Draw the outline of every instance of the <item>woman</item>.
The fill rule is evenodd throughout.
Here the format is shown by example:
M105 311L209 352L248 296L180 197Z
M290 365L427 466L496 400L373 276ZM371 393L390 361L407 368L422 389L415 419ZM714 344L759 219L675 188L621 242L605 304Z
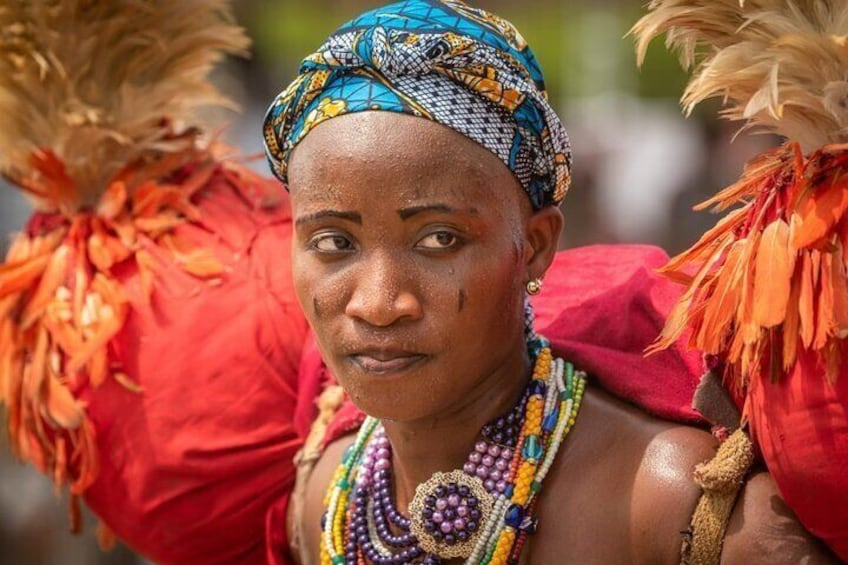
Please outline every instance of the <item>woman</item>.
M264 132L273 170L290 189L295 228L292 257L296 291L327 365L356 406L369 416L356 434L331 434L313 469L299 475L301 499L289 507L288 528L299 562L434 563L444 561L551 563L680 562L683 537L701 495L691 471L716 453L710 434L653 418L589 384L564 361L551 360L547 340L534 334L526 294L537 294L554 257L564 219L557 207L569 184L570 152L563 126L548 104L537 63L518 32L505 20L455 1L409 0L370 12L341 27L304 63L299 78L271 105ZM711 550L727 562L828 562L831 558L792 516L765 472L751 474L731 513L722 548L720 534Z

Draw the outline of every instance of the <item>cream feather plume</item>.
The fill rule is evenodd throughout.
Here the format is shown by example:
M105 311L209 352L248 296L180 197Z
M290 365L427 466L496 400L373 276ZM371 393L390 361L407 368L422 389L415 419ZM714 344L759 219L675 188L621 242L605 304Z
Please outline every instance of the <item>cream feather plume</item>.
M0 171L17 183L24 184L35 172L31 157L45 151L55 154L75 189L60 203L65 209L92 205L106 189L109 180L123 167L152 151L167 150L174 126L185 128L198 125L197 108L229 103L208 81L209 71L226 54L245 54L249 43L242 29L234 24L229 0L7 0L0 5L0 113L4 121L0 133ZM38 201L42 208L56 207L57 202Z
M695 70L682 99L688 114L696 104L716 96L724 101L724 118L745 121L747 127L778 134L799 143L806 152L830 144L848 141L848 3L840 0L655 0L649 4L649 12L630 30L637 38L637 53L639 64L643 62L649 43L659 35L666 34L666 45L679 51L681 63L687 70Z

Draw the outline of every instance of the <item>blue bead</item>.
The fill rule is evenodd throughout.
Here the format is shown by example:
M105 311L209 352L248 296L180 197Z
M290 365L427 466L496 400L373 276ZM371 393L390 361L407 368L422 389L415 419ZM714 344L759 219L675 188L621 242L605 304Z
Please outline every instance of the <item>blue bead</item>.
M555 427L558 420L559 411L558 409L546 416L543 424L543 430L547 432L552 431Z
M514 491L514 487L512 484L508 484L505 489L503 494L507 499L511 499L513 495Z
M530 382L529 391L530 395L535 395L544 396L546 392L546 384L542 381L534 379Z
M520 505L512 504L508 509L505 516L504 521L507 525L517 530L521 525L524 518L524 509Z
M524 440L522 451L522 455L525 460L538 461L544 451L539 441L538 437L534 435L528 435Z

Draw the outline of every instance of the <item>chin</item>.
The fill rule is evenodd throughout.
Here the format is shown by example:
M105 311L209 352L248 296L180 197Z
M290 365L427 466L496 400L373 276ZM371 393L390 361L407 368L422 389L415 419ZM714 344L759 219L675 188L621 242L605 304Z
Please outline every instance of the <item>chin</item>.
M366 414L377 419L401 422L410 422L434 416L445 409L443 400L445 396L436 392L438 388L433 386L433 380L427 375L408 374L401 378L381 376L377 377L344 375L339 381L355 405Z

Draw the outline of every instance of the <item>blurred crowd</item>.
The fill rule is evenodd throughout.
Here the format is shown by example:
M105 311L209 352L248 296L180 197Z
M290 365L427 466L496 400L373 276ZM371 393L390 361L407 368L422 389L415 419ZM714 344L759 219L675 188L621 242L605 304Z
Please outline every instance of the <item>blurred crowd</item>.
M639 14L639 3L628 0L479 0L470 3L492 10L515 22L535 50L548 80L549 91L571 134L575 158L574 182L563 206L566 222L563 247L612 242L640 242L660 245L673 254L686 248L717 219L709 213L692 213L691 207L738 177L746 160L775 143L774 139L743 134L732 140L738 126L716 121L716 107L700 109L688 119L683 118L676 100L686 80L673 58L659 43L653 46L643 69L637 70L631 40L623 37ZM229 140L247 154L261 153L260 125L266 104L295 74L298 61L338 24L377 2L360 0L239 0L236 4L240 22L246 26L255 43L251 60L229 61L217 78L228 93L240 103L244 113L227 116ZM127 564L144 562L122 547L105 554L98 551L94 535L96 520L88 516L85 534L76 537L68 533L67 500L54 493L50 481L12 459L4 438L0 438L0 564ZM32 209L18 193L0 182L0 234L10 234L21 228ZM4 252L10 238L0 238L0 252ZM261 159L255 166L265 170Z

